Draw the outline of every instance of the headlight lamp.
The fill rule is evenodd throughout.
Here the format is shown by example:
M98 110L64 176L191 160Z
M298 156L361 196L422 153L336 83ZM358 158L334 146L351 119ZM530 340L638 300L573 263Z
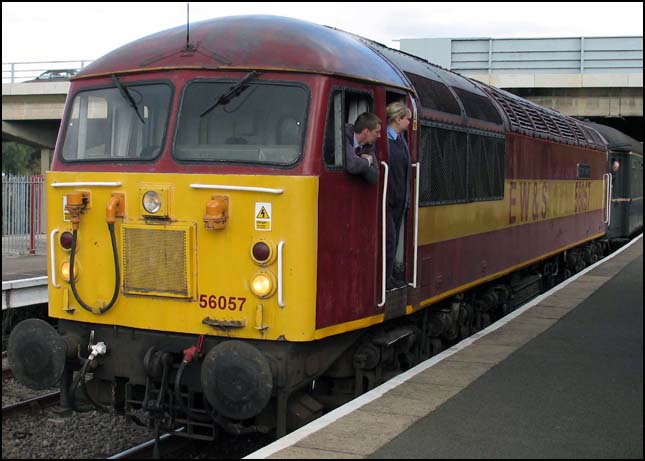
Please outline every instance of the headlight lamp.
M145 211L151 214L157 213L161 208L162 204L160 195L155 191L147 191L143 196L142 204Z
M62 277L66 282L70 282L70 271L71 267L70 262L69 260L63 262L60 268ZM78 266L75 262L74 267L74 280L76 281L78 278Z
M274 293L276 284L275 281L275 277L271 273L267 272L260 272L253 277L251 281L250 288L254 295L260 298L268 298Z

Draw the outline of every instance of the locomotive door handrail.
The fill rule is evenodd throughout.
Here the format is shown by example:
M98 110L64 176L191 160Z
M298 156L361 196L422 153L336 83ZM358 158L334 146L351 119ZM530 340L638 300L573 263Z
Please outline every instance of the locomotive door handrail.
M60 288L60 284L57 283L56 274L55 246L55 237L59 231L59 229L53 229L50 234L50 244L51 264L52 284L54 288Z
M414 205L415 209L414 226L414 246L413 269L413 279L412 283L407 284L415 289L417 285L417 271L418 249L418 231L419 209L419 189L420 167L420 162L411 165L415 170L415 192Z
M217 185L218 184L198 184L190 184L190 187L196 189L211 189L230 190L239 191L260 192L278 195L282 194L284 191L284 189L278 189L266 188L243 186Z
M611 199L613 184L613 179L611 173L605 173L603 176L603 183L605 182L605 178L607 178L607 184L605 202L605 207L606 209L605 216L603 219L603 223L606 223L609 227L611 224Z
M284 285L283 280L283 250L285 243L284 241L280 241L278 245L278 253L277 257L278 271L278 303L279 307L285 307L283 289Z
M382 250L381 254L382 260L382 280L381 301L378 305L378 307L384 306L386 301L386 224L387 196L387 192L389 168L387 163L383 161L379 162L384 166L384 183L383 188L382 211L382 220L381 224L382 238Z
M118 187L122 185L122 182L118 181L114 181L112 182L72 182L52 183L51 187L55 188L64 187L86 187L90 186L105 187Z

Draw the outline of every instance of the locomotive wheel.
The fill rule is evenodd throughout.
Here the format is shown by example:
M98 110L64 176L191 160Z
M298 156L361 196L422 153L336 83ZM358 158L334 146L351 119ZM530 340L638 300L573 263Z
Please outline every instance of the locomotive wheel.
M481 329L483 329L489 326L492 322L491 317L489 313L483 313L482 316L482 320Z
M443 351L443 346L442 341L438 338L432 338L430 342L431 348L430 346L431 351L430 355L431 357L437 355Z

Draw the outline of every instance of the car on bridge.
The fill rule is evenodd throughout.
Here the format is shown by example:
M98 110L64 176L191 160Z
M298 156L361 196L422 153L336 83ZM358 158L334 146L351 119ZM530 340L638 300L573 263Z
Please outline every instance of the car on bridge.
M52 70L48 70L44 72L34 79L26 82L26 83L31 82L57 81L67 81L78 73L80 69L54 69Z

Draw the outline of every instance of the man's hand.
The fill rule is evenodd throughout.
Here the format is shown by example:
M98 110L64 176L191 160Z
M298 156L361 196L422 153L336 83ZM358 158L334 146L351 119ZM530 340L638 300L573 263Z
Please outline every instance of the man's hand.
M361 154L361 158L368 160L369 164L369 166L372 166L372 162L373 162L371 155L367 154Z

